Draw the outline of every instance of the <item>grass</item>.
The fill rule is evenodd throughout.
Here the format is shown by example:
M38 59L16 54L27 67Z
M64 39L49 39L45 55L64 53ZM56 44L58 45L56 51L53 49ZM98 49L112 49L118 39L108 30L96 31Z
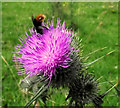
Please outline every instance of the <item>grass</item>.
M112 81L114 84L117 82L118 76L118 4L116 3L87 3L89 2L83 3L67 3L69 2L61 3L47 3L41 2L43 3L37 2L3 2L2 5L2 55L8 63L10 67L10 69L9 68L3 60L2 63L2 98L3 100L2 105L5 106L22 106L26 104L30 99L30 95L26 94L22 92L18 85L20 80L24 78L24 76L20 76L17 74L17 70L15 67L15 63L11 60L13 60L13 53L15 49L15 45L19 43L18 39L24 35L26 30L28 33L28 28L33 27L31 19L32 14L36 16L37 15L41 13L45 14L47 18L52 19L53 16L56 20L58 16L59 18L60 16L62 22L65 21L66 23L66 27L73 28L77 33L78 43L80 38L82 38L82 44L84 45L83 50L83 56L95 50L105 47L108 47L105 49L97 52L91 55L89 59L85 62L90 62L115 49L114 53L111 54L105 57L101 60L97 62L90 66L89 71L91 73L95 74L96 78L96 79L102 76L103 77L99 80L100 84L101 93L102 93L108 90L111 86L108 81ZM52 106L61 106L69 104L67 103L69 102L65 102L65 97L67 93L66 89L61 89L60 87L60 90L54 90L54 92L47 101L47 105ZM118 106L118 101L116 96L112 96L117 93L114 89L104 98L104 102L103 106ZM12 69L13 73L13 75L10 70L11 69ZM39 105L43 105L42 101ZM15 79L13 76L14 73Z

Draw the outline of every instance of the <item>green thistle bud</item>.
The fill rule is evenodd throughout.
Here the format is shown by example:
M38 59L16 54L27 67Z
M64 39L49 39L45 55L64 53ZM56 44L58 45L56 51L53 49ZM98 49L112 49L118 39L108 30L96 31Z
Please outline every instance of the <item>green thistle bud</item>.
M66 100L71 97L72 101L75 101L75 104L78 106L85 106L83 105L87 104L96 98L98 95L99 88L98 87L98 82L96 82L96 79L95 81L94 76L89 75L91 74L86 73L84 74L83 74L79 76L78 76L70 83L69 88L69 90L70 88L69 93L66 99Z

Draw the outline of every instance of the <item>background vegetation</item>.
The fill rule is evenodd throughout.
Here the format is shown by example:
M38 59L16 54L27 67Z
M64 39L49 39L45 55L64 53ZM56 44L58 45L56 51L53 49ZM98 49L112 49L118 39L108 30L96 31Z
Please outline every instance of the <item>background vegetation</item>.
M16 64L11 60L13 60L13 56L15 48L14 48L16 44L21 43L17 40L24 35L25 35L25 31L29 31L28 29L33 26L31 19L32 14L33 15L35 16L41 13L45 14L46 15L46 19L51 19L54 17L55 21L59 16L61 18L61 22L65 21L66 23L66 27L73 28L77 34L78 42L82 39L82 44L84 45L83 50L83 56L87 55L89 53L101 48L106 47L105 49L97 52L91 55L87 62L90 62L96 59L109 52L114 50L114 53L110 54L94 64L89 68L89 72L95 74L96 79L101 78L99 79L101 92L102 93L108 90L111 86L108 81L112 81L114 84L117 82L118 76L118 3L82 3L55 3L25 2L18 3L12 2L4 2L6 3L2 3L2 55L5 59L2 62L2 99L3 101L2 105L5 106L22 106L26 104L30 99L32 95L23 93L19 87L19 82L26 76L21 76L17 74L17 70L14 64ZM59 90L55 89L54 92L47 101L47 105L52 106L61 106L66 105L69 103L65 101L66 93L67 95L67 90L60 88ZM118 106L118 103L117 96L115 96L116 92L114 89L104 98L104 106ZM43 105L42 100L39 105ZM8 65L4 62L7 61Z

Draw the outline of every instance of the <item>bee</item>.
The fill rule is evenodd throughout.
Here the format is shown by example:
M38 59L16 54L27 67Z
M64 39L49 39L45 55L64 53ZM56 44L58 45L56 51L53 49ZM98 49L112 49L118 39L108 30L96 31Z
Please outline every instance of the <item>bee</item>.
M34 18L32 15L32 21L34 26L33 29L36 30L37 33L43 34L43 29L47 29L48 31L48 28L42 25L42 23L45 19L45 15L41 14L38 15Z

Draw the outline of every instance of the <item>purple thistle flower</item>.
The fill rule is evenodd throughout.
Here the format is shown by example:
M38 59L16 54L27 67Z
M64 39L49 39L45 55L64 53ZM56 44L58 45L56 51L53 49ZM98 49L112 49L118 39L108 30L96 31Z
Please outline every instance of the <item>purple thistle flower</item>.
M49 20L48 20L46 24L44 22L43 26L44 24L49 30L44 29L42 35L38 33L36 33L33 29L30 29L31 36L29 36L26 32L26 36L25 38L20 40L20 43L21 41L22 45L17 45L16 48L18 50L17 53L19 55L17 58L20 64L20 68L23 70L22 72L29 75L27 77L39 74L43 74L43 76L48 76L48 79L52 80L51 79L54 74L55 76L56 69L57 67L61 67L65 68L69 67L69 62L73 61L72 60L70 57L71 53L72 55L75 51L73 47L71 47L72 37L75 36L71 30L65 29L65 23L64 21L62 25L60 25L60 19L58 19L57 22L56 28L54 28L52 19L51 24Z

